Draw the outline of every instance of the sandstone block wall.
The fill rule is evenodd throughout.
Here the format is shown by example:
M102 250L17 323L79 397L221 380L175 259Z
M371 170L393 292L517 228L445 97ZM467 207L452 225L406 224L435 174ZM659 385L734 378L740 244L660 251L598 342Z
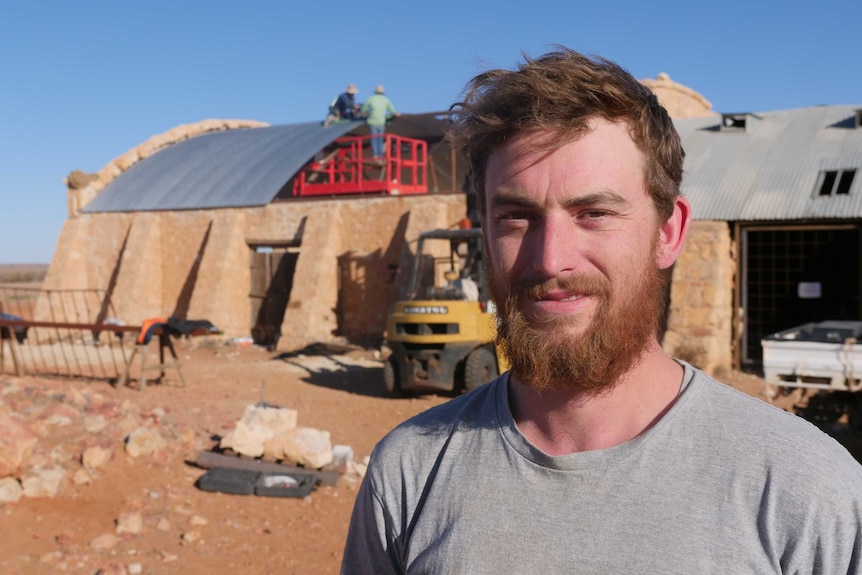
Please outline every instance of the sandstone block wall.
M406 292L418 232L428 229L454 227L466 212L464 194L276 202L265 207L190 211L83 214L66 222L44 284L46 290L103 289L114 307L111 315L133 326L149 318L174 316L210 320L230 337L250 335L251 245L272 242L299 244L299 253L278 347L289 350L342 336L349 338L379 337L385 328L386 317L396 294ZM36 313L38 319L50 320L49 305L41 301ZM96 319L80 317L76 320L86 324Z
M671 292L670 314L664 344L666 351L703 369L709 373L715 374L732 368L733 307L736 263L733 256L730 227L726 222L696 221L691 224L685 247L674 268Z
M282 326L282 337L278 347L292 349L318 341L327 341L339 335L352 339L379 338L385 329L387 315L396 297L407 290L418 234L426 229L454 227L465 212L465 196L461 194L446 195L367 198L357 201L331 201L324 205L307 212L292 290ZM274 213L294 212L295 201L269 205L267 209ZM279 221L282 217L276 214L271 221Z

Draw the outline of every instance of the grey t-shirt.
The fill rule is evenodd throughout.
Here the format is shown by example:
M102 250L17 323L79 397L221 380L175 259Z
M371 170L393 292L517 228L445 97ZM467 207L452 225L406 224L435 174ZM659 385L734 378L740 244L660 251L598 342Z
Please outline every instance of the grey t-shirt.
M353 512L341 573L476 574L575 573L586 574L659 574L862 573L862 468L837 442L804 420L729 388L685 364L685 382L677 401L656 424L636 438L613 448L551 457L530 444L517 429L507 401L507 376L408 420L385 437L375 448Z

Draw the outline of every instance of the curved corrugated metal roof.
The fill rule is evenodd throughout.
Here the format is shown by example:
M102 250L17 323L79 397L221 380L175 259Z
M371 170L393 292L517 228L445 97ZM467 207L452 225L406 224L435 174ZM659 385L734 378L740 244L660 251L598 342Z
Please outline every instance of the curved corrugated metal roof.
M694 218L700 220L741 221L835 219L862 218L862 128L856 128L856 112L861 106L825 106L748 115L746 131L719 130L720 118L685 119L675 122L686 151L685 170L682 191L692 204ZM816 188L822 170L855 169L857 173L848 195L818 196Z
M341 123L324 128L319 122L207 133L170 146L135 164L115 179L81 211L88 212L123 212L259 206L268 204L297 171L319 151L334 140L362 124L358 122Z

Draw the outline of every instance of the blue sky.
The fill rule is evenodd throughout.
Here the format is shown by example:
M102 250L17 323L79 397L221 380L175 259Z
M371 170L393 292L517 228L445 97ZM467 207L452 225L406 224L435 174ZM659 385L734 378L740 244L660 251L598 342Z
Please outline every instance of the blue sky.
M77 2L0 0L0 211L3 215L0 263L49 263L66 217L65 175L76 169L93 172L151 136L178 125L210 118L252 119L277 124L323 120L328 102L350 82L358 84L360 102L381 82L400 113L442 111L457 99L467 79L490 67L513 67L523 51L536 56L559 44L615 60L639 78L655 78L659 71L703 94L719 112L764 111L819 105L862 103L862 46L859 42L862 2L852 0L727 2L561 1L431 2L315 2L156 0L140 3L81 0Z

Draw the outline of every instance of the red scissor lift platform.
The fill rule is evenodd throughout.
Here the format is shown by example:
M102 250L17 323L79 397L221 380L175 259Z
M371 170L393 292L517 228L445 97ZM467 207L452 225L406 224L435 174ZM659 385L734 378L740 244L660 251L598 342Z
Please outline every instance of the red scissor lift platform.
M304 166L294 179L293 196L319 196L345 194L381 193L389 195L422 194L427 193L427 143L423 140L409 138L384 133L384 158L375 160L371 156L371 136L350 136L337 139L319 156Z

